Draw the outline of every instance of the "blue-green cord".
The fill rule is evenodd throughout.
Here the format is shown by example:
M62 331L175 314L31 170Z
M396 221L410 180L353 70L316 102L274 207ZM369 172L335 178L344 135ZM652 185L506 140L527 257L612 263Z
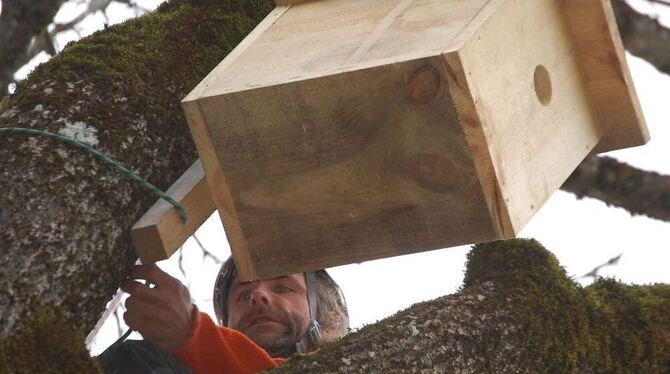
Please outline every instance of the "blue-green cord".
M29 136L44 137L62 142L85 151L92 155L99 160L105 163L133 180L141 186L173 205L179 216L182 223L186 223L187 217L186 212L182 206L168 195L141 177L121 165L117 162L111 159L105 154L92 148L91 146L61 135L41 130L25 128L6 127L0 129L0 134L20 134Z

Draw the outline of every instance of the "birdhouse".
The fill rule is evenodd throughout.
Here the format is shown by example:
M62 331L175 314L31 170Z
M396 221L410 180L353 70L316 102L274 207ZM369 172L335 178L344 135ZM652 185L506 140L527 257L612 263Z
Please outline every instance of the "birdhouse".
M243 279L255 279L440 248L514 237L588 154L645 144L648 135L629 73L609 0L317 0L277 6L182 102L200 156L213 200L222 218L235 259Z

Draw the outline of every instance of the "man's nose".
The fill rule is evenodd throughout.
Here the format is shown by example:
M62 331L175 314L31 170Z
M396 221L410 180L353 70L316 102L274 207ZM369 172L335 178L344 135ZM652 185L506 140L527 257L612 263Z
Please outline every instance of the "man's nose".
M269 305L269 299L267 293L262 289L254 289L250 297L252 306L256 306L259 303L266 304L264 305Z

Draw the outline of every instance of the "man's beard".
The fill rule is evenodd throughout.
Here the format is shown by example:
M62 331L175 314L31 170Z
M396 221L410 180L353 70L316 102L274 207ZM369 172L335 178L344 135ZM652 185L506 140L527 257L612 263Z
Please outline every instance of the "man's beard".
M248 326L249 322L257 315L262 314L268 316L285 327L285 331L277 336L270 339L266 338L264 339L253 334L249 335L246 331L241 331L246 334L252 340L261 347L272 357L276 357L287 358L296 352L296 345L302 338L305 333L298 325L298 322L293 315L287 312L273 309L263 305L252 310L240 320L237 327L239 331L241 326Z

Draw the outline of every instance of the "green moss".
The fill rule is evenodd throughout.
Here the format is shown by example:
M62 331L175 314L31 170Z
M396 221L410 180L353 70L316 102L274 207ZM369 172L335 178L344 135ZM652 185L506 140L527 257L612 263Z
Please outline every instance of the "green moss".
M651 285L647 286L633 285L624 285L612 279L600 279L584 291L589 294L589 299L594 301L593 305L594 313L594 325L606 332L599 340L609 343L609 353L611 359L619 362L619 368L625 371L666 372L670 369L670 285Z
M84 336L67 322L58 311L46 306L36 306L32 313L27 313L26 318L22 321L17 333L6 339L0 341L0 373L87 373L100 372L97 362L90 357L84 345Z
M545 250L540 243L533 239L514 239L505 241L498 241L474 246L472 251L468 253L466 272L463 283L465 288L488 281L511 283L519 282L537 284L543 284L549 282L557 282L566 286L573 285L566 277L564 270L560 266L558 260L550 252Z
M464 284L466 288L488 281L494 282L499 289L499 297L512 301L513 308L527 339L521 343L531 366L534 359L542 364L538 366L549 372L573 372L585 367L598 367L608 372L662 372L670 367L670 285L642 286L628 286L612 280L600 280L587 288L582 288L568 278L555 257L535 240L514 239L475 246L468 256L468 263Z
M323 372L389 372L463 372L604 373L670 373L670 285L630 286L611 280L600 280L585 289L568 278L555 257L535 240L517 239L478 245L469 253L464 287L458 294L415 305L373 325L367 326L335 343L327 345L317 354L292 358L274 373ZM412 338L405 327L412 324L423 333ZM351 360L351 365L343 365L342 357ZM375 352L375 358L364 353Z

